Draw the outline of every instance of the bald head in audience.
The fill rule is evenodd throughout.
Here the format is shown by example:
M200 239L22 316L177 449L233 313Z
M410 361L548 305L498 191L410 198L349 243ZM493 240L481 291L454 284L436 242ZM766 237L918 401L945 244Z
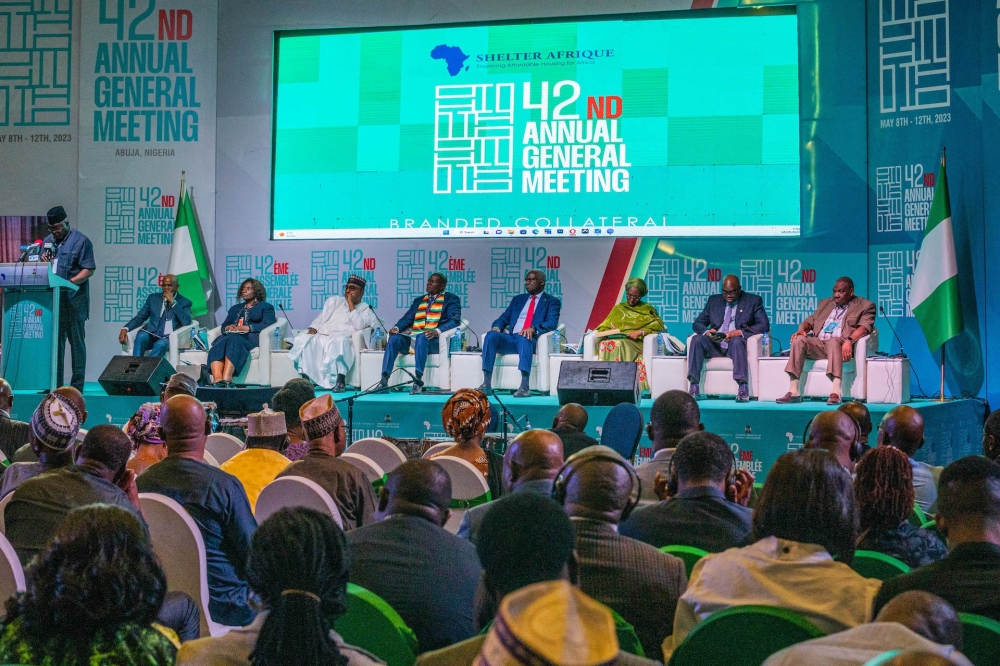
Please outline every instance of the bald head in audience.
M0 409L9 413L12 408L14 396L10 384L4 379L0 377Z
M557 413L554 419L552 428L569 429L582 431L585 429L589 419L589 415L584 407L577 403L568 403L561 408Z
M873 428L870 413L866 406L861 402L855 400L843 403L838 409L838 411L845 413L854 419L857 423L860 429L860 438L859 440L866 449L870 448L869 439L871 432Z
M563 463L563 447L559 436L547 430L533 429L522 433L515 438L508 447L504 456L504 481L506 488L510 490L527 481L550 480L554 478Z
M939 596L923 591L909 591L898 595L885 605L875 618L875 622L895 622L901 624L927 639L942 645L951 645L960 651L963 647L961 622L954 608Z
M883 418L879 427L878 440L878 445L890 445L896 447L912 458L923 445L924 441L924 425L923 418L917 410L905 405L900 405L888 412Z
M847 414L838 410L828 410L820 413L812 420L807 444L807 448L820 449L826 450L833 454L844 468L853 471L854 462L851 458L851 451L854 446L858 432L857 423Z
M161 427L170 457L179 457L200 460L204 458L205 441L212 428L202 403L193 397L180 394L170 399L161 409Z
M378 513L381 518L397 514L419 517L442 527L447 521L451 513L449 508L452 492L451 480L444 468L431 460L413 459L400 465L388 475L379 497Z
M589 459L588 454L592 455L598 451L609 457L622 458L618 454L608 447L589 447L569 458L563 475L565 483L565 496L564 507L571 517L587 518L615 524L621 521L631 493L632 479L622 464L603 459ZM623 464L629 464L622 457Z

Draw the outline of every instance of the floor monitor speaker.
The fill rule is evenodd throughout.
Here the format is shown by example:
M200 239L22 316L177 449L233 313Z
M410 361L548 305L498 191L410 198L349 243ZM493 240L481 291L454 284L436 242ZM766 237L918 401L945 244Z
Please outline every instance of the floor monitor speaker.
M557 387L559 404L577 403L588 406L612 406L625 402L639 405L641 390L637 363L596 361L577 361L561 363Z
M158 396L161 392L161 387L176 370L164 357L139 356L114 356L99 378L99 383L108 395Z

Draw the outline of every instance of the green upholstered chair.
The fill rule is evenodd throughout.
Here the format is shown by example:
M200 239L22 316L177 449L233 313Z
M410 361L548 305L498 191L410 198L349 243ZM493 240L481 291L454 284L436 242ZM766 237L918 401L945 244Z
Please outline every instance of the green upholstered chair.
M690 578L691 572L697 562L704 556L709 554L707 551L693 547L681 545L670 545L659 548L661 551L675 556L681 558L684 562L688 578Z
M886 554L874 551L858 550L855 554L851 567L856 572L865 577L885 581L910 571L910 567L899 560Z
M390 666L413 666L418 652L416 636L391 606L376 594L362 587L348 583L347 612L337 620L334 628L348 644L361 648L378 656Z
M962 623L963 633L963 654L976 666L995 666L1000 660L1000 623L992 619L971 613L959 613L959 617Z

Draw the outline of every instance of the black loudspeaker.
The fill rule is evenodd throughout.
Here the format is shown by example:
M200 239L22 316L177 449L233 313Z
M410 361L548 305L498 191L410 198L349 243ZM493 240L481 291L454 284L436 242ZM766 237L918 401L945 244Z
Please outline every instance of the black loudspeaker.
M575 361L561 363L557 387L559 404L576 403L591 406L612 406L622 403L639 404L641 392L637 363L594 361Z
M161 357L114 356L103 372L98 381L108 395L159 396L161 387L176 371L166 359Z
M236 418L245 418L248 414L260 412L264 404L269 404L273 409L273 396L281 387L227 388L199 387L196 392L196 399L205 402L214 402L217 406L217 412L221 417Z

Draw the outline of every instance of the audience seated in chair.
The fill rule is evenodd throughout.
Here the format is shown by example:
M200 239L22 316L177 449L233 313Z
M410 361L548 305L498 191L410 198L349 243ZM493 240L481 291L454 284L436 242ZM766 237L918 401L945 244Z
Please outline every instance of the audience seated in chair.
M255 508L257 499L264 487L276 478L291 462L282 454L287 447L288 440L284 413L272 410L265 404L261 412L248 414L246 450L240 452L221 465L220 469L236 477L242 483L252 510Z
M30 428L28 423L11 419L10 415L13 407L14 397L10 384L0 377L0 450L7 459L11 459L19 448L28 444Z
M848 474L854 476L855 464L860 457L860 445L858 441L859 430L856 422L847 414L838 410L819 412L811 421L804 442L805 448L826 450L835 457Z
M37 462L14 462L4 471L0 485L0 498L12 492L24 482L41 475L71 465L73 458L73 448L79 429L79 421L77 413L68 400L58 393L53 393L43 399L33 414L30 423L29 445L37 458Z
M943 560L885 582L875 601L876 611L899 593L909 590L924 590L942 597L961 613L976 613L1000 622L1000 528L1000 465L978 456L969 456L955 461L946 467L940 478L937 524L939 530L947 537L950 553Z
M936 513L937 487L943 468L914 460L915 453L924 445L924 427L923 418L917 410L906 405L900 405L888 412L880 423L877 442L880 446L893 446L907 455L913 468L913 482L916 504L926 513Z
M300 407L298 415L304 435L309 446L306 456L288 465L277 477L296 476L311 480L327 491L339 510L345 531L349 531L375 521L375 495L371 484L360 469L340 459L346 445L345 423L331 397L327 394L307 402Z
M862 455L872 448L869 442L870 436L873 429L870 412L863 402L857 400L853 400L842 404L837 410L847 414L853 418L858 425L860 432L860 436L859 441Z
M563 463L563 449L559 437L552 432L539 429L533 429L519 434L510 444L505 452L503 466L503 476L506 492L510 494L529 493L547 496L551 495L552 481ZM465 512L457 534L475 544L477 541L479 528L486 514L499 500L470 508Z
M134 515L118 507L99 505L73 510L59 526L53 538L26 571L26 590L7 601L5 618L0 623L0 663L83 665L92 664L172 664L176 653L177 641L152 625L165 599L166 580L148 539Z
M669 634L673 621L673 611L686 585L686 570L682 560L636 540L618 535L617 525L628 516L638 501L640 483L628 462L609 447L600 446L587 448L570 457L555 480L553 496L563 504L576 529L576 546L580 564L580 588L585 593L614 610L633 626L646 654L657 655L661 642Z
M208 571L209 609L213 622L229 626L242 626L250 623L255 615L248 602L245 564L252 534L257 527L245 491L237 478L203 462L205 443L211 425L203 406L198 400L185 394L171 398L164 406L165 414L161 414L161 425L168 449L168 457L145 471L136 481L140 492L161 494L179 503L190 515L201 531L206 551Z
M960 652L962 645L962 626L956 611L941 598L925 592L912 591L897 596L885 606L872 623L863 624L847 630L801 643L776 653L765 662L764 666L862 666L872 659L889 650L921 650L938 654L962 666L972 665Z
M188 395L194 397L197 390L197 382L191 377L182 373L174 373L162 388L159 403L144 403L123 428L132 441L135 454L128 462L128 468L138 475L150 466L162 460L167 454L166 444L160 426L161 405L176 395Z
M247 565L247 573L250 587L259 597L264 608L249 626L232 630L224 636L193 641L184 644L177 656L177 666L215 666L219 664L266 666L281 666L285 664L345 664L349 666L374 666L382 663L377 657L347 644L331 627L346 610L350 556L343 533L329 517L311 509L298 507L282 509L263 522L253 537Z
M569 403L561 407L554 418L551 431L557 435L562 441L564 457L568 457L586 447L598 445L598 441L585 433L586 428L589 418L587 411L582 405L575 403Z
M498 499L505 491L502 477L503 471L503 459L501 455L482 446L482 441L491 420L491 413L489 400L483 391L475 389L460 389L451 396L442 409L442 425L446 433L454 439L455 445L430 457L451 456L460 458L474 465L483 475L487 482L492 499Z
M983 428L983 439L982 444L984 456L994 462L1000 462L1000 408L990 413L985 422Z
M873 600L881 585L880 581L863 578L849 567L855 551L857 514L849 475L832 455L822 450L800 450L780 456L768 475L754 512L752 538L757 540L752 545L706 556L694 566L688 588L677 605L672 638L664 643L665 661L695 627L714 612L739 605L769 605L796 611L823 631L830 633L857 626L871 619Z
M854 488L860 519L861 536L857 549L880 552L898 559L914 569L943 559L949 551L936 533L911 524L908 519L913 511L914 499L912 468L906 455L893 447L877 447L864 455L858 464Z
M442 528L448 519L451 496L451 481L443 468L431 460L408 460L390 473L379 497L378 513L383 520L346 533L351 549L351 582L372 591L386 601L415 633L420 651L438 649L472 637L475 633L473 618L474 600L481 570L474 545Z
M654 490L656 474L661 473L666 479L670 465L670 460L680 440L688 435L704 430L704 426L700 421L700 409L695 399L685 391L671 390L660 395L653 403L647 428L647 435L652 442L653 458L635 469L642 483L641 504L650 504L659 500Z
M80 391L74 387L70 386L64 386L56 389L53 393L57 394L68 400L71 405L76 409L79 424L81 429L86 422L88 417L85 399ZM15 451L11 461L12 463L23 462L39 462L38 454L32 449L29 439L29 443L22 446ZM77 437L77 444L80 440L79 434Z
M284 453L285 457L294 462L304 457L309 449L309 444L302 427L299 412L302 406L316 397L314 386L310 380L301 378L288 381L273 397L274 410L284 412L289 443Z
M619 533L659 548L670 545L687 545L710 552L718 552L745 544L752 528L752 512L747 506L754 477L744 470L733 473L734 458L730 447L720 436L707 432L698 432L681 439L671 460L675 478L669 484L677 489L673 496L655 504L638 508L619 527ZM728 499L731 491L733 499L739 498L741 503ZM665 474L659 478L666 482Z

